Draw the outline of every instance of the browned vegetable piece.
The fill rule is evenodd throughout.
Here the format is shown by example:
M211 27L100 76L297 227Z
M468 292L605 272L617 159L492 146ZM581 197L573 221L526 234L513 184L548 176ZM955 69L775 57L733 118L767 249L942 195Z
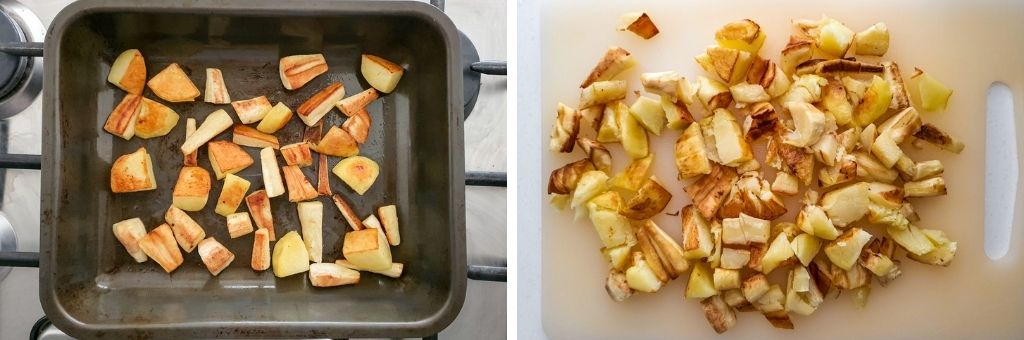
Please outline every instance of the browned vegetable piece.
M783 310L779 311L769 312L763 314L767 320L771 323L773 327L781 329L795 329L791 319L787 313Z
M597 170L603 171L606 173L611 173L612 159L610 152L600 142L584 137L577 138L577 143L580 147L587 155L589 160Z
M647 180L638 190L636 194L620 209L619 213L628 218L636 220L642 220L650 218L662 211L666 207L672 196L653 176Z
M559 102L555 122L550 138L550 143L549 148L553 151L568 153L573 151L580 128L580 124L581 116L577 110L563 104Z
M736 171L731 168L713 164L711 173L703 176L693 183L688 186L684 189L691 199L702 216L707 219L712 219L720 207L725 196L728 193L737 177Z
M736 323L736 318L734 310L726 304L720 295L715 295L700 301L706 318L716 332L716 333L721 334L733 327Z
M779 137L776 135L769 139L765 161L768 165L778 170L787 172L794 175L801 180L803 185L810 185L813 176L814 160L812 155L806 153L800 148L783 143Z
M809 74L828 75L838 75L854 73L879 73L883 72L883 66L855 60L851 59L811 59L798 64L795 71L797 75Z
M339 211L345 219L348 224L355 230L362 230L364 227L358 215L354 211L348 203L340 194L332 194L332 199L336 206Z
M624 25L619 28L620 31L629 31L644 39L649 39L658 34L659 30L646 12L641 12L637 13L627 13L622 17Z
M547 194L568 194L576 189L576 185L583 173L594 169L593 164L585 158L568 164L560 168L553 170L549 178Z
M773 106L769 102L755 103L749 107L749 114L744 124L745 132L745 138L748 142L752 142L758 139L762 136L769 133L773 134L778 131L778 116Z

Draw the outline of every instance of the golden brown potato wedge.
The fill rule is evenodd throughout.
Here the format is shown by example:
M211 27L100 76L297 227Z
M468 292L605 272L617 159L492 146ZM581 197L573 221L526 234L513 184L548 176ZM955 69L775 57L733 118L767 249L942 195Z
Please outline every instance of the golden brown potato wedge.
M336 126L332 126L316 146L315 150L322 154L339 157L349 157L359 154L359 145L354 137L344 129L340 128Z
M122 52L113 63L107 78L107 81L127 92L136 95L141 95L145 86L147 73L144 58L140 51L136 49L130 49Z
M602 81L611 79L623 71L635 65L635 61L630 52L620 47L615 46L611 46L602 57L596 66L592 70L584 82L581 83L580 88L585 88L598 81Z
M209 158L213 169L217 179L222 179L228 174L234 174L246 168L254 163L254 161L249 154L244 151L239 145L228 141L212 141L207 144Z
M260 121L265 118L273 107L265 96L260 96L253 98L231 102L232 107L242 124L251 124Z
M115 193L121 193L143 191L156 189L157 185L153 170L153 164L150 156L144 146L135 151L135 152L118 157L112 165L110 175L110 183L111 191Z
M619 211L625 217L635 220L642 220L651 218L663 210L667 205L671 199L672 195L652 176L639 188L636 194L630 199L626 203Z
M200 94L199 90L189 78L182 68L177 63L172 63L149 80L147 84L154 94L168 102L193 102Z
M135 135L143 139L163 136L167 134L175 127L181 117L175 111L160 103L143 97L143 103L139 109L134 129Z

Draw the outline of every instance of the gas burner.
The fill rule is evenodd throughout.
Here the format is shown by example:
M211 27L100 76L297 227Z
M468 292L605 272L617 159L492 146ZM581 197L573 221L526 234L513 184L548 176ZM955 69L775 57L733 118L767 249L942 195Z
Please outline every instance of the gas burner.
M0 0L0 39L4 52L0 52L0 119L7 119L21 112L30 105L41 92L42 82L42 62L32 56L31 50L26 53L18 48L42 41L45 33L45 28L37 16L22 4L13 0Z

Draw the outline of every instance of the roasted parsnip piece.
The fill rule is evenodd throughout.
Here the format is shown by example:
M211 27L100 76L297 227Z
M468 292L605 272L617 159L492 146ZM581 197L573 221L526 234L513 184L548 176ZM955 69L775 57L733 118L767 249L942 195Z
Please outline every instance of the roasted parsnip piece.
M318 263L322 262L323 252L323 229L322 225L323 217L323 206L321 202L317 201L311 201L307 202L298 202L297 209L302 232L303 240L306 246L310 261Z
M919 139L930 143L948 151L958 154L964 149L964 144L959 140L953 137L947 133L941 130L937 127L929 123L924 123L920 128L913 136Z
M265 95L253 98L231 102L233 108L241 123L244 124L250 124L264 119L273 107Z
M641 84L644 88L646 92L661 96L662 98L666 98L672 102L676 102L681 96L684 79L678 72L671 71L662 72L644 73L640 75Z
M279 196L285 192L285 188L282 182L281 173L278 164L274 149L269 147L261 149L260 154L262 175L267 197L275 197Z
M269 268L271 264L270 247L270 243L271 239L270 232L273 228L260 228L255 231L250 265L253 270L258 271L263 271Z
M794 175L799 179L803 185L810 185L813 176L814 160L812 155L805 153L802 149L782 142L780 137L776 135L771 137L768 142L765 163L774 168Z
M620 31L629 31L644 39L650 39L659 33L659 30L646 12L633 12L631 13L627 13L621 16L620 19L621 24L618 29Z
M246 125L238 124L233 127L233 135L232 142L239 145L260 148L270 147L276 149L280 147L278 139L275 135L266 134Z
M141 263L147 261L148 257L144 251L139 247L139 241L146 236L146 229L140 218L131 218L113 224L112 229L115 236L124 247L129 254L136 262Z
M707 155L707 150L704 139L699 124L691 123L678 138L675 145L675 161L679 174L679 178L686 178L704 174L709 174L712 170L712 165Z
M221 133L225 131L235 123L225 110L219 109L209 114L203 122L192 135L187 138L182 145L181 149L184 154L188 154L196 151L200 147L208 142Z
M595 82L607 80L611 79L623 71L634 66L636 62L628 51L616 46L611 46L602 57L596 66L592 70L586 79L581 83L580 88L586 88Z
M192 151L192 152L185 154L184 157L183 165L187 167L194 167L198 166L198 151ZM196 120L193 118L188 118L186 121L186 132L185 137L186 141L192 134L194 134L197 128Z
M611 102L625 99L628 91L627 82L622 80L608 80L595 82L586 87L581 91L579 109L586 109L594 106L607 104Z
M578 111L564 104L559 103L556 115L555 123L551 133L549 148L552 151L556 151L566 153L572 152L580 129L580 121L581 117Z
M299 55L287 56L279 60L279 72L282 83L285 88L289 90L294 90L300 88L311 80L320 75L327 72L328 66L324 57L322 54L312 54L308 55Z
M131 139L135 134L136 123L138 114L143 105L143 97L138 95L131 94L127 94L109 115L104 125L104 130L112 134L127 140Z
M337 194L332 194L332 200L339 211L345 219L347 223L351 226L353 230L361 230L364 228L362 222L354 211L348 203L341 195Z
M380 217L381 223L386 235L388 242L391 246L398 246L401 242L397 209L395 205L387 205L378 208L377 211Z
M355 284L359 282L360 274L358 271L333 263L314 263L310 265L309 272L310 281L314 287L331 287L343 285Z
M749 108L749 113L745 119L743 124L744 138L747 142L752 142L767 134L773 134L781 128L778 116L773 106L767 102L753 104Z
M609 271L605 286L606 291L613 301L620 302L624 301L633 295L633 289L628 284L626 275L622 272L614 269Z
M935 177L918 181L904 183L904 193L906 197L927 197L945 195L947 192L944 179L941 177Z
M340 82L333 82L322 89L300 105L296 112L301 120L308 126L314 125L322 119L345 94L345 86Z
M230 96L229 94L220 69L212 68L206 68L205 96L204 101L208 103L217 104L227 104L231 102Z
M716 109L728 107L733 101L732 95L728 87L724 84L716 80L701 76L698 76L698 87L697 96L701 103L708 111L712 111Z
M371 103L379 97L379 93L375 88L371 88L345 98L338 101L335 105L342 113L349 117L353 116L364 110Z
M356 266L351 263L347 260L343 259L338 259L335 263L344 267L355 270L363 271L367 271L383 275L394 278L400 277L403 271L404 267L403 263L392 263L390 268L386 270L367 270Z
M727 167L716 165L712 165L711 173L703 176L688 186L684 190L690 197L696 206L696 208L704 218L709 219L714 217L722 203L724 196L728 193L737 177L735 171Z
M295 165L288 165L281 168L287 188L288 194L288 200L291 202L299 202L313 199L319 196L317 192L307 179L300 168Z
M240 237L251 233L254 229L248 212L239 212L237 213L229 214L226 218L227 222L226 222L229 235L232 239Z
M360 144L365 143L369 135L369 131L372 119L366 110L361 110L347 119L342 125L342 129L346 131L354 140Z
M884 71L881 65L849 59L809 59L796 66L795 74L799 75L810 74L815 74L825 76L830 76L860 73L880 73Z
M581 137L577 139L577 143L585 154L588 156L587 160L597 169L607 173L611 173L612 160L610 152L601 143L585 137Z
M276 236L269 196L265 190L258 190L246 196L246 204L250 214L258 229L267 229L267 235L271 241L276 240Z
M312 165L312 156L309 144L305 142L300 142L282 146L280 149L282 156L285 160L287 165L293 165L303 167Z
M715 295L702 300L701 303L706 318L716 332L716 333L721 334L733 327L736 323L735 311L722 299L721 295Z
M212 237L211 237L201 241L198 247L201 258L210 273L214 276L216 276L229 266L235 257L233 253Z
M184 211L172 205L165 213L164 218L166 223L173 232L173 237L182 248L189 254L206 236L205 230L197 223Z
M162 224L148 233L143 238L138 241L139 246L147 256L159 264L165 272L170 273L177 269L183 262L183 257L175 241L171 228L166 224Z

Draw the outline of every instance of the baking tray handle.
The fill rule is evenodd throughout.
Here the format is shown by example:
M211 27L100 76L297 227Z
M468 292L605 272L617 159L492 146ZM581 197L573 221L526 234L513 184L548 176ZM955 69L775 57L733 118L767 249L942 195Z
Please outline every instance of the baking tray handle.
M480 281L507 282L506 276L507 268L503 266L503 267L475 265L470 265L467 271L467 275L469 279Z

